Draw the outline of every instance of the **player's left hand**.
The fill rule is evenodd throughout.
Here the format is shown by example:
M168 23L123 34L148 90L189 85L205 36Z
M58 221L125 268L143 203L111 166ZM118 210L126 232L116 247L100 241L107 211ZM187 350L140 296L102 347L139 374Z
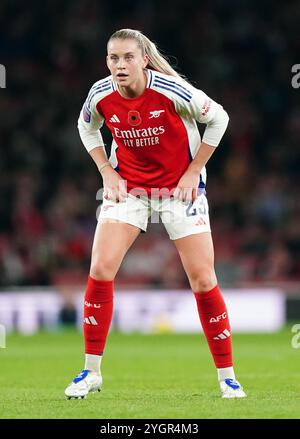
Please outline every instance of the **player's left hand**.
M198 172L195 172L191 170L187 170L182 176L179 181L177 186L174 191L173 196L184 202L188 202L195 201L197 197L198 193L198 189L200 180L200 176Z

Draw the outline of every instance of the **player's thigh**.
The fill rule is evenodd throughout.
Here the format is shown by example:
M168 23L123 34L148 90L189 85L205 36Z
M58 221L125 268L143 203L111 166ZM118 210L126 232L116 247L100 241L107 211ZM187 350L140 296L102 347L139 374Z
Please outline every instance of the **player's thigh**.
M181 238L173 240L174 243L177 249L184 268L189 278L193 278L204 275L205 273L214 272L214 250L211 232L204 232L202 233L194 234Z
M97 215L98 220L110 219L114 219L124 223L132 225L146 232L148 222L148 218L149 204L148 199L144 197L138 197L128 194L128 197L122 202L116 202L109 200L104 199L98 216Z
M133 225L114 219L99 219L96 229L92 248L91 267L90 272L91 276L96 278L101 277L106 274L112 274L114 276L118 270L123 259L126 253L137 237L140 233L141 229Z

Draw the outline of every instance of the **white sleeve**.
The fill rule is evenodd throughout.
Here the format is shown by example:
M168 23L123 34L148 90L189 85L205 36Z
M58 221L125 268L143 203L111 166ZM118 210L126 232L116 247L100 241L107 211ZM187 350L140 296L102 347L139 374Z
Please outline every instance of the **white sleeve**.
M195 119L200 123L204 123L207 125L204 132L202 141L212 146L218 146L228 125L229 117L227 113L222 106L210 98L202 91L196 88L184 81L182 81L187 93L185 94L184 99L177 99L175 104L178 114L185 116L189 116Z
M203 136L202 140L203 142L216 147L218 146L222 138L227 127L229 121L229 117L227 113L221 105L217 104L218 106L215 111L213 118L207 124Z
M104 120L103 116L99 113L95 105L95 98L90 99L89 95L86 100L82 108L78 121L78 128L81 139L84 145L88 152L95 148L100 146L104 147L104 144L102 136L99 130L102 127Z

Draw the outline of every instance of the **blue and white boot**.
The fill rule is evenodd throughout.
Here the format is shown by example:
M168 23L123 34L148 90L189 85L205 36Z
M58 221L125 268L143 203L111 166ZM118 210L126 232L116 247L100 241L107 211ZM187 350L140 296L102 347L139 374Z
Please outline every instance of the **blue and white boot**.
M74 379L70 385L65 389L65 396L69 399L73 398L78 399L83 399L91 392L101 391L102 381L102 376L96 373L89 370L85 369L78 374Z
M220 386L221 390L222 398L243 398L247 396L242 387L240 383L236 380L229 378L226 379L220 382Z

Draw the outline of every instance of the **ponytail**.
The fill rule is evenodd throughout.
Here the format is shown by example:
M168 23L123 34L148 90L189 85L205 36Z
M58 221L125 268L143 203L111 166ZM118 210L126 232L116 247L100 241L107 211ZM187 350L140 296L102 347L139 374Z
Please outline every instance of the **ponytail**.
M113 39L132 39L136 41L138 45L142 52L142 56L147 55L149 60L147 67L153 70L169 75L177 77L181 77L185 78L173 69L170 64L167 58L163 55L161 53L155 44L141 32L137 30L129 29L121 29L112 34L108 42L108 43Z

